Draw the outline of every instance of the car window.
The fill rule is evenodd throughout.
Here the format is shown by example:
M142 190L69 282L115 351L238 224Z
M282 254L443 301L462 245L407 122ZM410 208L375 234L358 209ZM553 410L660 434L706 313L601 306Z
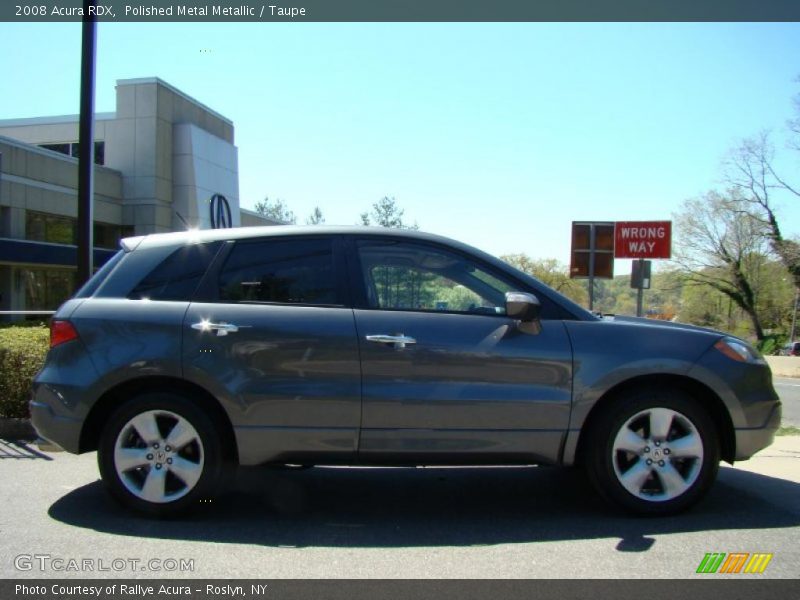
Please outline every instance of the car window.
M330 239L311 238L307 239L277 239L237 242L226 260L219 278L219 299L223 302L307 304L336 305L341 303L337 297L332 243Z
M358 249L368 301L370 307L391 310L433 311L478 314L505 314L505 293L513 288L481 266L460 255L433 246L392 240L361 240L358 245Z
M156 301L190 301L202 278L219 249L221 242L193 244L179 248L173 252L145 277L127 296L132 299L147 299Z
M119 250L116 254L103 265L93 276L90 280L76 292L74 298L87 298L93 295L126 254L124 250Z

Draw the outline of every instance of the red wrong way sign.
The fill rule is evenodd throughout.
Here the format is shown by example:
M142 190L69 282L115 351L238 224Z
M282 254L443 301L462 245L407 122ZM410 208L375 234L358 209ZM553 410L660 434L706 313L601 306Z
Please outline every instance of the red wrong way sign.
M671 259L671 221L650 221L646 222L615 222L615 245L614 254L615 258L646 259Z

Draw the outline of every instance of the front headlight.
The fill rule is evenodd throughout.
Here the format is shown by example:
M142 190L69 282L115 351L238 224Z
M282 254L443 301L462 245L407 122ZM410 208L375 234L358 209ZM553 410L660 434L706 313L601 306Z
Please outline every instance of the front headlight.
M760 363L765 361L759 352L748 344L736 338L729 337L725 337L716 342L714 347L729 358L735 361L739 362Z

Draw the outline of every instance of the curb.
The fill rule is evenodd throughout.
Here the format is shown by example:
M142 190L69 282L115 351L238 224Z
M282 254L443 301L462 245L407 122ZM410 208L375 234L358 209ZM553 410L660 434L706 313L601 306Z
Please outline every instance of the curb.
M11 440L34 440L38 437L29 419L17 418L0 418L0 438Z

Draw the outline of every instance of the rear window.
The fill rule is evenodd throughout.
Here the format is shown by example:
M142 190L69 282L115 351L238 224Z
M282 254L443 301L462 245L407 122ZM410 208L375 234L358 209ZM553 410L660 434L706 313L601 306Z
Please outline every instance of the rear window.
M126 253L122 250L120 250L102 266L88 282L82 286L74 296L76 298L87 298L93 295L108 276L122 259Z
M129 299L146 299L158 301L190 301L208 267L219 249L221 242L195 244L179 248L162 261L156 268L139 283L129 295Z

